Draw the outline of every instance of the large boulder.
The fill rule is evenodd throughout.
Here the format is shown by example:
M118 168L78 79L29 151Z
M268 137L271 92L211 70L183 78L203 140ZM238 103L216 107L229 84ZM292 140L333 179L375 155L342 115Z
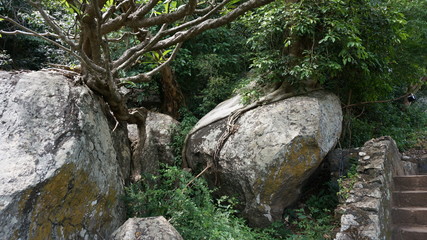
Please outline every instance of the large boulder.
M289 98L271 104L263 105L243 113L236 123L235 131L225 142L220 152L216 169L208 171L207 178L209 183L218 187L217 194L235 196L242 204L242 213L252 226L265 226L274 221L281 219L284 209L298 199L301 189L305 182L318 166L326 155L336 144L341 132L342 116L340 100L334 95L321 90L303 95ZM227 124L227 118L220 118L241 107L236 97L221 104L199 122L188 137L184 154L187 165L197 173L206 167L208 162L213 161L213 157Z
M0 225L0 239L105 239L125 221L125 212L120 199L124 192L124 179L130 175L130 146L125 126L120 125L113 131L115 124L114 120L105 109L105 105L87 87L79 85L61 74L51 71L27 72L0 72Z
M126 221L123 225L112 234L111 240L183 240L183 239L176 229L163 217L159 216L160 217L135 218L131 218Z
M128 124L129 139L132 141L133 163L132 176L133 180L139 180L141 176L141 172L153 174L157 173L159 169L160 163L171 165L175 164L175 158L172 147L172 139L173 129L180 123L168 115L154 112L148 112L146 120L145 129L142 133L147 135L141 137L136 124ZM140 139L145 139L144 143L141 144Z

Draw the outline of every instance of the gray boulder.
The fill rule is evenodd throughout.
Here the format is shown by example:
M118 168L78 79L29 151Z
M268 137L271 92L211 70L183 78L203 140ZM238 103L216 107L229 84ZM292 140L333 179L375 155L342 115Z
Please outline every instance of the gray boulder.
M132 141L133 162L134 161L132 172L132 176L133 180L138 180L142 171L146 173L156 174L159 168L159 164L161 163L173 165L175 160L171 145L173 128L180 123L168 115L154 112L149 112L147 116L145 130L146 136L143 144L140 143L140 139L144 139L144 137L140 138L139 134L140 134L135 124L128 124L129 139Z
M111 240L184 240L181 236L177 231L164 217L160 216L161 217L135 218L131 218L126 221L123 225L112 234Z
M282 100L247 111L236 121L235 133L230 136L221 149L216 168L209 171L206 177L209 183L218 187L218 194L223 195L235 196L242 204L242 213L252 226L265 226L273 221L280 220L285 208L296 201L305 182L318 166L326 155L336 144L341 132L342 116L340 101L337 97L324 91L315 91L302 96L297 96ZM206 167L208 162L213 161L213 156L219 141L226 127L227 119L222 117L241 107L236 97L221 104L212 111L212 119L210 113L199 122L188 137L184 154L187 165L197 173Z
M87 87L77 85L61 74L51 71L27 72L0 72L0 239L105 239L125 221L125 212L119 197L123 194L124 180L130 174L130 147L126 128L121 125L113 132L115 124L114 118L109 117L102 100L97 98Z

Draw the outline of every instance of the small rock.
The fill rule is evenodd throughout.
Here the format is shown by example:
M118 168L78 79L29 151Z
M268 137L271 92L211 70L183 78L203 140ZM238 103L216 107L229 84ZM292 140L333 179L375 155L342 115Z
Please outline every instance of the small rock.
M346 214L341 216L341 231L345 231L351 227L352 226L357 226L360 224L356 221L356 217L354 215L350 214Z
M366 152L359 152L359 156L362 157L366 156Z
M183 240L182 236L179 233L162 215L158 217L138 218L132 218L128 219L125 223L114 232L111 237L112 240Z

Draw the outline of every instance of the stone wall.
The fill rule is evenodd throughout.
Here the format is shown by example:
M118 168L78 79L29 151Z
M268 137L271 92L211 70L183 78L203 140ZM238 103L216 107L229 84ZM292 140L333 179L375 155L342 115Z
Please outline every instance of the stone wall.
M389 137L382 137L377 139L373 139L367 142L359 151L358 168L359 177L350 193L350 197L336 210L341 214L341 226L340 231L336 236L336 240L355 240L359 239L368 240L391 239L391 194L393 190L393 176L400 175L414 174L416 165L409 162L401 161L401 156L393 139Z

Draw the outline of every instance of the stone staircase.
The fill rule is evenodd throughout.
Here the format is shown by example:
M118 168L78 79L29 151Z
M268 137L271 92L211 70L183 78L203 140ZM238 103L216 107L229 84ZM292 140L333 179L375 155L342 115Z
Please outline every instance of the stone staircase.
M395 190L393 193L392 213L393 229L393 235L392 240L427 240L427 175L405 175L403 176L397 176L393 177Z

